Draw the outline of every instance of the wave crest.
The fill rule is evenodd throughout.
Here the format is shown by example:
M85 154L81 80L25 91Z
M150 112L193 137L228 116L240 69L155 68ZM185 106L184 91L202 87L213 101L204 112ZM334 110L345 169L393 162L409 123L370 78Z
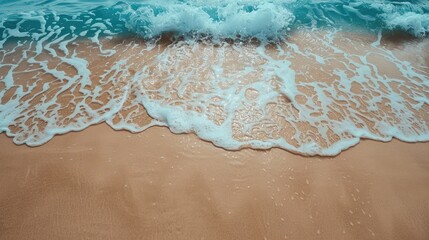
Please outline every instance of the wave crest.
M128 4L121 4L117 6L121 9L120 15L129 30L137 33L146 38L153 38L167 32L172 32L181 35L208 35L215 38L255 37L260 39L275 38L286 33L294 19L294 15L286 8L280 8L276 5L272 3L261 3L253 5L243 5L233 2L215 7L199 6L184 4L154 5L147 5L135 7Z

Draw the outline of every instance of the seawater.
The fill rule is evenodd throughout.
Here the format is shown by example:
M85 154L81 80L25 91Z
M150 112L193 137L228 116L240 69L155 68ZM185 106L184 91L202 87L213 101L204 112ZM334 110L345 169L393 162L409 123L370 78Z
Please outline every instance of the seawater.
M56 135L81 130L96 123L107 122L112 128L139 132L153 126L168 126L173 133L194 133L220 147L233 150L248 147L263 149L278 147L305 155L334 155L356 144L362 137L387 142L394 137L404 141L429 141L429 44L426 36L429 32L429 4L425 1L345 0L213 1L186 0L178 1L55 1L2 1L0 3L0 131L13 138L15 143L36 146L44 144Z

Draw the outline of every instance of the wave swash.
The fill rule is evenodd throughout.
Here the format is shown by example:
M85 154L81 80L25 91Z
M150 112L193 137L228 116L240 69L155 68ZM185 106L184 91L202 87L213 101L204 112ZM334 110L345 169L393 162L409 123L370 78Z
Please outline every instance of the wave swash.
M363 138L385 141L395 138L410 142L429 141L429 41L426 36L429 32L429 5L424 1L340 0L324 1L308 0L250 1L198 1L138 1L116 2L51 0L43 3L18 3L14 1L2 1L0 19L0 131L13 138L15 143L36 146L46 143L55 135L83 129L91 125L105 122L113 128L139 132L153 126L166 126L174 133L196 133L199 137L225 149L233 150L249 147L257 149L281 148L304 155L335 155L356 144Z

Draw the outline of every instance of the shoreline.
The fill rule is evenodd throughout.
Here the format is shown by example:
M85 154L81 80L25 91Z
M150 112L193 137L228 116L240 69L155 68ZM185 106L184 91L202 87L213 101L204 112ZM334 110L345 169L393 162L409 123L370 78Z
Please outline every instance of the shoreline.
M284 151L291 155L295 155L299 157L308 158L317 158L324 159L337 158L345 152L357 147L364 142L372 142L376 143L387 144L395 142L402 144L429 144L429 140L425 140L409 141L399 139L393 136L392 139L387 141L376 140L369 138L361 137L357 143L342 151L335 155L308 155L297 152L290 151L290 150L279 147L274 147L267 149L261 149L253 148L249 146L238 149L227 149L216 145L209 140L202 139L197 135L193 132L187 133L176 133L172 132L168 126L162 126L156 125L150 126L144 130L135 132L127 129L116 129L111 126L105 122L101 122L89 126L83 129L79 130L74 130L54 135L51 139L41 145L28 145L25 143L18 144L13 141L13 136L8 136L6 132L0 133L1 138L7 138L6 142L7 141L11 141L15 147L21 147L33 149L36 148L41 148L48 144L52 141L57 137L62 137L71 133L74 134L78 134L85 131L90 128L104 126L108 127L112 131L121 133L122 132L127 133L132 135L136 135L145 134L146 131L153 128L158 129L162 129L167 130L169 134L176 135L190 135L198 140L211 145L215 148L218 148L224 151L229 152L252 151Z
M79 41L69 46L53 45L36 52L29 51L29 57L15 66L20 69L13 77L15 84L6 88L0 100L4 110L2 128L8 129L8 136L13 136L18 144L41 145L60 132L80 130L96 123L106 122L115 129L126 129L136 133L156 124L157 119L177 133L195 132L199 137L225 149L235 150L245 147L258 149L281 148L298 154L334 156L356 144L362 137L387 141L392 137L403 140L428 140L429 105L423 100L428 97L425 81L429 75L428 55L421 52L429 43L429 39L422 39L412 45L406 41L395 42L381 36L342 32L305 31L291 35L289 40L278 45L259 46L254 44L224 43L221 47L202 43L189 44L181 42L174 43L165 37L154 45L135 38L102 38L97 44L89 41ZM21 45L17 53L5 56L5 60L16 61L27 46ZM1 68L0 75L6 75L7 68ZM84 63L89 63L83 70L80 66Z
M251 42L244 44L226 42L222 46L175 44L165 38L152 47L141 39L129 38L99 38L98 43L86 41L48 43L37 51L25 43L13 53L3 52L5 61L12 64L0 69L0 75L4 77L16 62L17 69L12 86L0 81L0 88L6 88L0 100L5 121L1 127L9 129L17 143L34 144L49 140L41 146L16 145L4 132L0 136L0 239L222 239L359 239L414 240L429 239L429 142L409 143L394 139L387 143L365 139L335 156L304 156L292 152L295 148L310 154L318 147L337 148L339 143L350 143L354 136L372 136L378 139L387 139L393 135L408 139L427 136L429 127L429 106L425 101L428 97L429 55L422 51L429 43L428 39L410 43L356 33L313 31L297 33L280 45L259 46ZM283 139L286 150L276 147L269 150L226 150L214 145L223 139L225 146L233 146L236 142L250 145L256 141L274 143L274 139ZM170 127L146 127L155 123L156 119L169 123ZM84 130L68 132L51 138L53 132L80 128ZM194 133L173 135L173 131ZM19 62L24 53L29 55L23 62ZM212 141L202 140L197 135Z

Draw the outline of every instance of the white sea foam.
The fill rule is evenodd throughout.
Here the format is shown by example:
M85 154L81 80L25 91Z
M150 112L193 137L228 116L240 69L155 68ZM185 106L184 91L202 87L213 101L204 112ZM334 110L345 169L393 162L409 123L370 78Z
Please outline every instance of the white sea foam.
M394 29L400 29L405 30L411 32L416 36L425 36L429 31L429 14L421 14L410 12L403 14L396 13L392 14L385 14L385 22L388 28L393 30Z
M279 147L305 154L334 155L358 142L360 138L369 138L388 142L393 136L406 141L419 141L428 139L428 129L427 114L420 112L428 109L426 102L427 93L421 89L428 89L427 75L416 72L409 63L399 60L392 52L377 45L357 48L353 42L337 47L332 41L338 41L338 36L334 33L321 38L314 34L304 34L309 39L297 39L309 44L298 46L291 42L283 49L279 46L275 51L264 48L230 47L216 48L185 45L165 50L160 57L163 61L154 63L154 67L146 68L142 84L143 95L142 102L151 116L164 122L176 133L195 132L202 138L227 149L237 149L247 146L264 149L274 147ZM383 61L389 62L399 71L399 75L383 74L378 70ZM202 72L207 72L213 64L217 68L201 79L198 74L190 74L196 66ZM188 88L186 100L173 97L180 88ZM213 112L208 108L210 104L222 109L223 116L213 116ZM191 86L205 83L209 85L200 91ZM160 81L159 87L151 88L152 84L149 80ZM246 97L247 91L255 91L258 96ZM377 63L372 58L380 55L384 60ZM230 64L247 67L229 69ZM323 58L326 64L319 65L317 58ZM294 61L308 66L291 65ZM175 72L176 66L181 66L181 72ZM194 59L195 55L204 56L203 59ZM176 90L174 86L180 82L181 87ZM401 85L401 90L394 88L395 84ZM415 101L419 102L412 107L408 104ZM324 53L324 56L314 57L318 53ZM330 64L342 66L333 69ZM316 39L318 46L310 43ZM356 88L361 88L360 92L354 92ZM240 64L233 63L240 58ZM312 93L305 90L312 89Z
M215 13L210 12L210 5L198 0L191 5L181 3L173 8L160 2L154 7L117 4L115 8L122 20L114 22L92 15L66 17L55 14L49 16L59 24L51 24L38 12L30 12L14 22L1 21L2 35L0 54L0 131L12 137L17 144L40 145L50 140L54 135L80 130L97 123L106 122L115 129L126 129L133 132L140 132L151 126L166 126L176 133L194 132L201 138L227 149L239 149L245 147L264 149L277 147L308 155L334 155L358 143L362 137L387 142L394 137L409 142L429 140L429 93L428 40L423 38L411 43L389 43L382 39L381 30L378 36L359 34L333 28L323 31L306 26L285 35L295 18L287 8L278 8L275 1L247 1L217 4ZM406 13L390 20L395 14L386 15L386 26L392 29L401 28L422 36L427 32L426 14L416 10L414 14ZM147 36L156 36L171 32L211 35L219 41L186 40L173 42L156 38L146 41L141 39L117 36L124 22L131 31ZM360 5L352 5L343 9L367 21L373 21L359 10ZM238 35L249 38L233 42L222 38L236 38ZM277 41L265 41L274 37Z
M263 39L276 37L280 34L284 34L295 17L288 9L269 2L252 1L248 1L248 4L255 3L247 8L242 3L231 1L233 2L220 4L214 6L214 13L209 15L210 5L181 4L167 3L163 4L159 3L152 7L148 6L144 6L133 9L130 5L126 4L117 6L122 8L121 13L122 19L126 22L126 26L131 30L147 38L155 37L167 32L179 33L183 35L190 34L200 34L209 35L215 38L236 38L238 34L243 37L255 37ZM156 8L163 9L157 13Z

